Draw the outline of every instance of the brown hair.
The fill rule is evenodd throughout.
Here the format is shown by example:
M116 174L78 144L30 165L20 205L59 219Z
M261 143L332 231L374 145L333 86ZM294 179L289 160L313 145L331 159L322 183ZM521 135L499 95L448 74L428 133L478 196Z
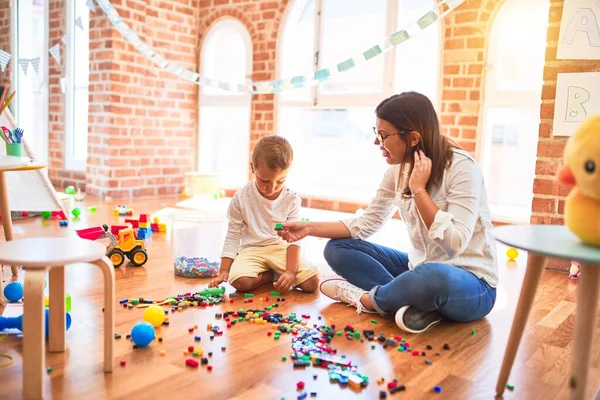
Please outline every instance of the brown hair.
M285 170L290 167L293 159L293 151L291 145L285 138L275 135L262 137L257 143L254 148L252 156L252 162L255 168L259 167L259 165L263 163L270 169L278 170L277 169Z
M422 149L426 156L432 160L431 174L426 186L427 191L433 185L441 184L443 177L444 169L451 166L453 149L460 148L458 144L440 133L438 117L431 101L425 95L415 92L405 92L392 96L382 101L376 108L376 117L392 124L401 133L399 138L406 143L407 147L402 161L403 165L410 157L411 152ZM407 138L411 131L417 131L421 137L419 144L413 149L409 144ZM406 196L410 196L410 190L407 186L402 193Z

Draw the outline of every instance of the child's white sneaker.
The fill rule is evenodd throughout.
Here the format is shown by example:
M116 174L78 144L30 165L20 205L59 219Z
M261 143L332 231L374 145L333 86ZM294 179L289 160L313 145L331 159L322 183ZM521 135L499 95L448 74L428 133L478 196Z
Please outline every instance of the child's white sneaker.
M333 278L322 281L320 288L321 293L334 300L346 303L347 304L356 307L357 313L365 312L366 313L377 313L374 311L367 310L362 304L360 300L362 296L368 292L352 284L346 280L341 278Z

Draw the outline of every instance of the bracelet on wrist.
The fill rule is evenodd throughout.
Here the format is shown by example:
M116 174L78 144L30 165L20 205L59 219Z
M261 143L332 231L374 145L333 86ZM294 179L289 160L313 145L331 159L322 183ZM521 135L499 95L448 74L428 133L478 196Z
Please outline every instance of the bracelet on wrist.
M426 189L423 188L418 190L414 193L413 192L413 197L417 197L415 196L422 192L426 192Z

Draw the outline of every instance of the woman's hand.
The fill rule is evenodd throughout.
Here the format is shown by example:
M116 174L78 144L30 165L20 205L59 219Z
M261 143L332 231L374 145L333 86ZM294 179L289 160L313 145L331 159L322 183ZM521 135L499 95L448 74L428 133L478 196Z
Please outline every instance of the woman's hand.
M419 191L425 189L428 181L430 177L432 164L432 160L428 158L422 150L420 150L415 152L414 157L414 163L410 178L409 179L409 187L412 193L414 194Z
M300 240L310 234L309 224L305 222L290 222L282 225L282 230L278 231L278 235L288 242L295 242Z

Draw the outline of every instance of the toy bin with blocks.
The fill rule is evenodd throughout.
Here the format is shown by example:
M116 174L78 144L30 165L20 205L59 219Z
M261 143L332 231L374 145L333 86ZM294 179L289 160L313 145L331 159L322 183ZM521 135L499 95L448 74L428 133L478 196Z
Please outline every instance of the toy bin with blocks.
M199 211L181 211L171 215L172 236L174 267L174 273L178 276L194 278L211 278L218 275L220 263L220 258L227 227L227 221L225 215L217 212Z

